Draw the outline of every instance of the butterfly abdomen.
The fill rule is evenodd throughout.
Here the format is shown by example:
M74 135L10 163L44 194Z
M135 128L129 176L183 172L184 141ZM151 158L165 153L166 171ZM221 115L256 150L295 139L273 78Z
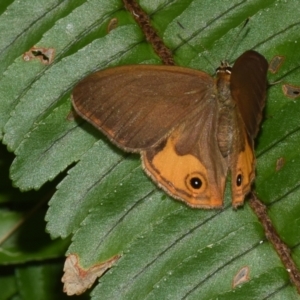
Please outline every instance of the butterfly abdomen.
M233 119L233 115L234 111L232 109L226 108L222 108L219 112L217 128L217 140L220 152L225 159L232 152L233 134L234 128Z
M235 134L235 117L236 119L235 104L232 99L229 87L230 83L230 73L226 72L227 68L221 68L217 75L216 85L218 97L217 98L218 103L217 140L219 149L223 157L226 158L232 152L233 138Z

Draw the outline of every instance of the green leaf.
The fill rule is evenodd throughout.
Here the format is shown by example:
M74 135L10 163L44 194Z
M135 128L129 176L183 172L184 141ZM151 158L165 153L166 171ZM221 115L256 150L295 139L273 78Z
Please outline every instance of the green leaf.
M59 283L62 271L63 265L59 258L63 256L70 241L68 239L52 241L49 236L45 233L45 220L44 222L45 209L41 209L41 197L45 197L45 193L49 193L50 187L42 188L38 193L34 192L22 193L11 187L6 180L1 180L8 177L8 170L7 165L11 164L12 156L4 151L4 147L0 146L0 175L1 179L0 190L0 198L2 201L0 211L0 243L1 247L0 256L0 299L21 299L19 294L22 294L22 299L25 299L26 289L29 289L29 285L22 285L19 275L18 270L35 267L43 268L48 265L56 265L56 273L52 273L47 279L49 288L52 292L48 295L55 295L55 298L51 296L48 299L62 299L62 288ZM32 285L36 285L36 279L29 273L27 279ZM30 299L47 299L44 297L27 298Z
M66 122L66 119L71 110L71 106L68 100L61 105L53 110L36 128L27 139L24 140L15 152L17 157L11 167L12 179L17 186L22 190L37 189L41 187L47 180L51 180L60 172L64 171L66 167L72 163L79 160L80 156L88 149L92 146L96 139L93 135L87 135L85 131L74 122ZM33 175L28 176L28 172ZM80 139L80 143L76 142Z
M1 102L0 117L1 139L2 137L2 130L10 115L10 111L14 108L29 88L37 79L43 71L43 66L38 63L34 69L28 67L25 69L24 61L20 55L39 42L43 34L60 18L75 7L81 4L82 0L74 2L72 1L62 1L56 0L46 1L26 0L21 2L15 1L0 15L0 29L2 33L0 40L0 63L1 81L0 86ZM4 71L6 74L4 77Z
M64 252L69 241L67 240L61 241L60 239L53 242L45 232L44 215L44 211L40 212L41 213L36 214L22 226L20 230L15 233L10 235L8 239L3 242L0 254L0 263L3 265L21 263L34 260L43 260L45 259L61 257ZM0 217L1 239L6 236L13 227L15 225L20 222L24 221L24 216L15 212L10 212L0 211Z
M12 299L12 298L17 292L17 288L14 276L5 270L2 269L2 274L0 282L1 295L2 299Z
M56 287L59 283L59 278L61 271L61 263L47 263L42 265L24 266L19 267L16 271L17 283L20 288L21 292L21 296L23 300L38 299L50 300L53 299L68 299L67 296L63 297L60 292L54 293Z
M275 251L266 239L261 225L247 204L242 209L232 211L230 191L226 191L225 210L209 211L191 209L167 196L153 184L143 172L138 155L126 154L117 149L90 125L77 118L71 118L70 96L73 86L89 73L116 65L135 64L157 64L161 63L130 14L124 8L121 0L83 0L72 5L70 1L41 1L30 11L29 1L22 1L22 5L14 1L1 11L0 28L11 30L0 38L0 58L2 62L0 84L0 126L4 143L17 156L11 167L11 177L15 185L23 190L38 189L48 181L53 181L64 169L69 171L58 185L46 216L47 230L53 238L73 236L67 254L76 253L80 259L80 266L85 269L108 260L116 255L122 256L100 279L92 294L92 299L242 299L300 299ZM246 50L253 49L264 55L269 61L276 55L283 55L286 59L276 74L268 74L270 85L262 129L256 142L257 170L255 188L260 199L268 205L268 212L282 240L290 247L294 261L300 267L299 238L299 180L300 176L299 135L300 101L285 96L282 90L282 83L299 85L300 38L299 1L258 1L154 1L144 0L139 3L151 17L152 23L168 47L172 50L176 64L213 73L220 60L227 59L232 62ZM45 66L38 60L23 61L22 54L34 46L55 48L54 62ZM21 253L22 262L54 256L55 248L45 254L42 249L28 257L18 243L12 239L13 244ZM236 288L231 287L234 277L245 266L249 268L249 280ZM35 278L45 266L31 267L17 272L25 278ZM107 26L112 17L118 20L118 27L107 33ZM40 295L34 296L25 287L20 294L41 299L42 285L38 283ZM20 218L22 214L11 212L10 221ZM282 168L275 168L280 157L284 162ZM243 24L250 15L250 23L241 31ZM6 230L4 217L0 229ZM42 224L37 220L32 219L33 224Z

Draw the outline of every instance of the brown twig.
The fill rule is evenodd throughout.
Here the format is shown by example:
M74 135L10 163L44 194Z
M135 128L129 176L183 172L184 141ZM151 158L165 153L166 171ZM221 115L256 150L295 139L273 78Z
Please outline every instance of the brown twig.
M172 53L170 49L166 46L153 27L150 21L150 18L134 0L123 0L124 4L126 8L132 15L141 28L148 42L149 42L156 53L161 59L165 65L175 65Z
M284 266L288 272L291 280L296 287L299 294L300 294L300 273L298 269L291 256L290 250L284 243L281 239L273 225L271 220L268 215L266 206L260 201L254 193L252 193L249 203L251 208L257 216L263 226L267 239L271 242L282 262Z

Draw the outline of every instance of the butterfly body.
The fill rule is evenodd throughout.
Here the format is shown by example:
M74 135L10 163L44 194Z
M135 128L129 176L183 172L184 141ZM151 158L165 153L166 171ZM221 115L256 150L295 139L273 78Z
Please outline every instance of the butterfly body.
M77 112L105 134L119 147L130 152L140 152L145 171L155 182L172 196L193 207L216 208L222 207L226 178L229 170L232 178L232 202L234 207L242 204L254 178L255 170L255 160L253 146L253 139L257 132L265 99L267 62L261 55L253 51L247 51L237 61L232 69L225 63L221 64L216 79L201 71L171 66L153 66L147 65L116 67L92 74L76 86L73 92L73 104ZM255 88L241 80L243 73L249 71ZM248 64L245 72L244 63Z
M218 107L217 114L218 112L217 131L216 138L217 138L219 149L223 157L227 157L232 151L232 147L233 139L236 134L236 115L235 104L231 96L230 89L230 71L229 67L225 66L218 70L216 81L217 95Z

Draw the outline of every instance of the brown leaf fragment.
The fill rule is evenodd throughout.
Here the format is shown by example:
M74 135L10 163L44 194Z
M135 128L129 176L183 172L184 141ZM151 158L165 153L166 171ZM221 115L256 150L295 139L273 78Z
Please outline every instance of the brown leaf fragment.
M79 259L77 254L70 254L66 259L64 266L64 274L62 278L64 285L63 291L68 295L80 295L92 286L96 279L99 277L117 261L120 257L120 255L116 255L104 262L99 263L94 265L87 269L82 268L79 263Z
M282 90L285 95L286 96L290 98L294 98L293 99L300 97L300 87L298 86L293 85L289 84L285 83L287 84L282 85Z
M234 277L232 283L232 288L234 288L241 284L246 282L249 281L250 277L249 276L250 270L248 266L244 266L244 267L240 269L236 275Z
M47 65L51 64L53 61L55 53L55 49L53 48L33 47L31 49L23 54L23 60L27 62L29 61L39 59L42 64Z
M116 28L117 28L118 24L118 19L116 18L112 18L109 22L107 26L107 33L109 33Z
M277 72L281 66L285 59L285 57L283 56L278 55L274 56L271 60L269 64L269 71L274 74L277 73Z
M285 95L286 96L293 99L300 97L300 87L298 86L294 86L289 84L286 84L282 85L282 88L283 92Z
M277 159L276 164L276 170L277 172L285 165L285 161L284 157L281 157Z

